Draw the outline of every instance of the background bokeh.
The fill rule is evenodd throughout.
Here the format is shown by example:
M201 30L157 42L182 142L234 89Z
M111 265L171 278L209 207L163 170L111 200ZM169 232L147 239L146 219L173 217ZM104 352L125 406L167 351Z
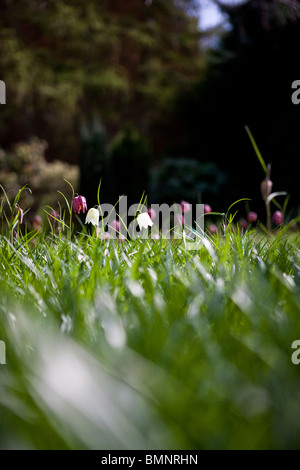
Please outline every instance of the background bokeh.
M252 198L251 209L264 212L258 186L264 176L244 128L249 126L266 161L271 162L274 190L286 190L291 194L290 207L296 213L299 202L297 164L300 145L299 123L300 108L291 102L291 83L299 78L300 30L300 10L298 1L274 0L225 1L207 0L67 0L2 0L1 5L0 28L0 79L6 82L7 104L0 106L0 182L13 196L21 185L28 183L33 192L23 201L29 221L45 204L55 206L58 196L57 191L67 189L64 177L87 198L88 206L95 205L98 183L102 178L101 201L116 203L120 194L127 194L130 202L138 202L145 190L149 202L200 201L210 204L214 210L224 211L234 201L243 197ZM214 23L216 10L219 14L216 26L204 27Z

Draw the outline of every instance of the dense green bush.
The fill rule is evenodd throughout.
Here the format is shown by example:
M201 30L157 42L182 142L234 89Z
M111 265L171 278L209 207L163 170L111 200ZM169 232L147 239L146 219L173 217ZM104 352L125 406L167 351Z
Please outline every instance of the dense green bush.
M108 144L106 131L100 119L95 116L91 121L83 124L81 128L80 139L81 144L79 164L80 172L80 192L85 195L89 205L92 206L97 203L96 194L94 188L98 187L100 180L102 180L101 184L102 188L101 193L107 196L107 191L109 190L108 173Z
M219 196L222 186L226 180L226 174L219 169L214 163L200 163L196 160L179 158L174 159L170 158L162 162L158 168L153 171L152 175L151 196L151 200L154 200L171 204L175 201L179 201L184 199L193 203L199 202L199 198L208 198L204 202L211 201L217 195Z
M58 195L57 191L65 191L66 187L65 179L71 182L75 189L78 188L79 171L77 166L67 164L61 161L46 162L45 153L47 147L47 143L37 138L33 138L28 142L21 142L14 145L10 151L5 151L0 148L0 184L6 188L8 195L14 197L22 186L27 185L31 190L22 192L22 206L24 210L30 209L27 215L27 219L31 220L38 211L42 215L44 206L48 205L56 208ZM64 206L64 199L62 198L59 202Z
M139 202L143 192L148 192L150 156L149 148L146 142L137 130L130 126L128 126L116 136L111 146L110 169L113 188L113 201L117 201L119 196L124 194L128 196L129 205Z

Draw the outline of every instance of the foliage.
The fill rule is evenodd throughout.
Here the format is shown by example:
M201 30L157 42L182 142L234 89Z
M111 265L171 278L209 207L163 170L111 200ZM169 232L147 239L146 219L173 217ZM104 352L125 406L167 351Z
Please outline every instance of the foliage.
M106 131L99 118L94 117L90 123L83 124L81 130L81 145L79 162L80 176L80 193L85 194L90 207L96 204L94 188L98 186L100 180L104 180L106 185L108 180L109 163L108 160L108 144ZM104 192L108 188L104 187Z
M7 84L7 98L9 106L1 106L0 138L2 145L7 146L17 140L26 140L33 135L43 136L49 143L49 158L59 158L71 162L76 162L79 154L78 137L78 128L83 119L89 119L96 113L100 113L109 130L110 135L123 127L123 123L131 122L149 137L152 129L157 128L162 116L171 114L171 104L178 90L192 81L197 75L202 66L197 19L187 14L186 9L192 2L169 0L157 0L148 6L142 0L132 0L128 3L121 0L95 2L94 0L70 0L61 2L54 0L21 0L13 3L9 0L4 0L1 4L0 31L0 60L1 78ZM160 131L159 138L163 139L165 135Z
M257 231L232 231L230 223L223 235L206 236L196 251L187 251L181 242L101 240L86 233L74 233L71 242L61 231L59 236L34 232L12 239L0 236L0 260L1 266L0 339L6 343L7 355L6 365L0 365L0 411L1 415L0 448L73 449L298 449L300 440L299 400L296 395L300 385L298 366L291 362L293 340L300 338L300 249L299 234L289 235L285 227L268 239Z
M215 195L219 195L222 187L226 179L226 174L219 169L214 163L200 163L196 160L180 158L174 159L169 158L163 161L153 173L153 178L151 195L151 199L161 202L167 202L171 204L183 198L184 199L194 203L199 202L200 197L205 197L211 200Z
M259 147L268 162L272 162L272 174L277 185L274 190L284 189L288 191L295 206L299 204L298 177L297 172L290 171L298 157L298 150L300 145L299 130L299 106L295 106L291 100L293 82L299 75L298 65L295 59L300 53L299 33L300 29L300 10L298 1L264 0L260 1L252 0L235 5L231 2L223 0L215 3L222 4L229 26L223 34L214 50L208 51L207 59L208 65L204 79L200 76L197 84L183 91L177 105L178 119L181 119L180 133L175 134L173 147L170 151L172 155L183 153L199 159L204 155L207 160L213 161L229 175L226 187L223 192L226 206L242 192L252 199L257 206L260 202L258 190L260 183L259 163L252 158L252 149L243 126L248 125L256 139Z
M30 208L27 219L31 220L38 211L42 214L43 206L47 205L54 206L57 202L57 190L65 190L64 178L67 176L72 185L77 189L79 176L78 167L74 165L70 165L61 161L46 162L45 153L47 146L47 142L34 137L30 141L14 144L11 150L5 152L0 147L0 184L6 188L9 196L18 192L19 188L28 185L32 191L22 193L22 207L26 210Z
M142 193L148 191L150 159L150 150L147 143L136 129L131 126L128 126L116 136L111 145L110 166L110 172L112 184L112 200L118 200L119 196L124 195L128 196L129 205L133 204L138 202Z

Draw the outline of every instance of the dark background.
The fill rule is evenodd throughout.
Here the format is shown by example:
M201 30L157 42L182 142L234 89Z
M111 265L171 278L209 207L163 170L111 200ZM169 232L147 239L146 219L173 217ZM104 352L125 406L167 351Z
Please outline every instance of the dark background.
M264 175L244 128L248 124L266 162L272 162L273 190L288 191L291 196L289 206L296 214L299 203L298 178L298 163L300 148L300 106L292 105L292 82L300 78L300 10L298 0L250 0L246 2L213 1L223 13L228 26L206 31L200 31L201 1L177 0L101 0L56 1L52 0L2 0L1 5L0 28L0 77L7 85L7 104L0 106L0 181L8 190L26 182L36 188L36 200L29 203L37 211L41 199L38 192L47 191L42 174L45 167L57 160L65 163L52 171L51 187L58 185L75 169L66 165L79 165L79 177L72 180L77 190L87 197L89 207L95 204L98 184L101 177L101 197L103 202L116 202L120 194L127 193L130 202L138 202L145 190L149 202L200 201L211 204L213 210L225 211L232 202L243 197L252 198L249 208L262 214L263 208L259 187Z

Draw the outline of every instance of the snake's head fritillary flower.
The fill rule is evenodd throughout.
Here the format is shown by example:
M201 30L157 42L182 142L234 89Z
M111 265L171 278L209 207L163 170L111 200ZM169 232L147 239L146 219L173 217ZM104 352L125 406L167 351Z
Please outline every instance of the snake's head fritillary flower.
M78 214L82 211L82 213L85 213L87 209L87 207L86 198L82 196L78 195L73 197L73 204L74 212Z
M42 226L43 220L42 222L42 217L39 215L35 215L33 219L33 220L32 224L34 229L39 228Z
M208 231L212 234L216 234L217 232L217 226L215 224L211 224L208 229L210 230Z
M98 209L95 208L91 208L87 213L85 223L90 223L95 226L98 226L99 222L100 215Z
M58 212L54 210L52 210L50 214L50 221L54 229L55 228L58 230L64 230L64 223L60 216Z
M147 229L148 227L152 227L154 224L151 219L148 213L146 212L142 213L140 213L137 217L137 222L139 226L140 229L144 228Z
M120 223L119 221L115 219L114 221L113 219L109 225L108 230L110 231L114 231L119 232L120 228Z
M254 223L256 222L258 217L256 212L252 211L250 211L247 216L248 220L250 223Z
M15 218L17 215L19 219L19 223L22 224L23 222L24 211L22 210L18 204L16 204L14 210L14 214Z
M212 211L211 206L207 204L204 204L204 214L211 213Z
M281 211L275 211L273 214L272 218L272 222L276 225L281 225L283 222L283 215Z
M186 201L181 201L181 203L180 204L182 213L186 213L190 211L191 209L190 204Z
M245 218L241 218L239 222L239 225L242 227L240 228L247 229L248 225L248 223L246 219Z
M102 232L98 235L101 240L107 241L110 239L110 235L109 232Z
M50 214L51 220L51 221L54 225L59 222L61 221L60 216L58 212L54 210L52 210Z
M155 219L156 215L156 211L154 209L150 208L148 210L148 214L151 220L153 221Z

